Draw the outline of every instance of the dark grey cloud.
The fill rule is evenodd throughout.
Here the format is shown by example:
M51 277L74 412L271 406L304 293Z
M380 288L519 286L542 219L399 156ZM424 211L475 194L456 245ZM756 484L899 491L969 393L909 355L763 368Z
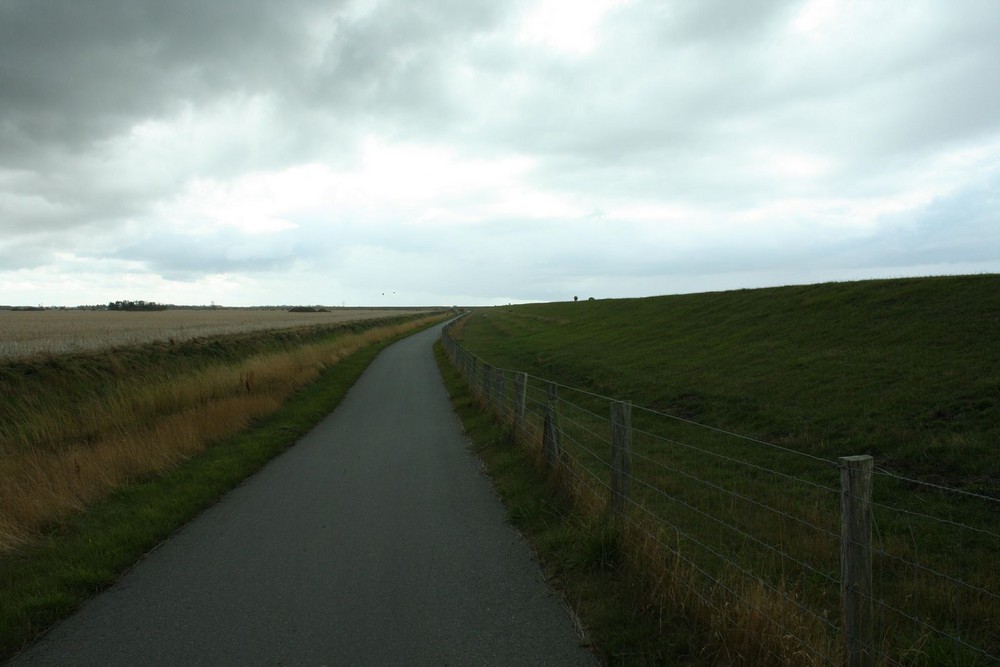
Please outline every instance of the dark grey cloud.
M284 63L298 51L301 40L298 23L315 3L291 2L278 4L259 0L243 2L161 2L121 0L98 0L82 2L4 0L0 9L0 114L4 119L1 138L5 151L55 143L77 151L127 128L138 119L174 113L184 103L222 95L229 91L250 92L268 89L281 78Z

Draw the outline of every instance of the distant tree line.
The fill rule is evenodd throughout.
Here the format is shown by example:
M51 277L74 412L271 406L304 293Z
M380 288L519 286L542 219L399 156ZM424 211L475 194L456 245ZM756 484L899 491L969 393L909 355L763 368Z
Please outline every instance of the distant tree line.
M169 306L153 302L149 302L141 300L120 300L108 303L108 310L113 311L159 311L166 310Z
M316 313L329 312L328 309L321 306L296 306L288 309L288 312L297 313Z

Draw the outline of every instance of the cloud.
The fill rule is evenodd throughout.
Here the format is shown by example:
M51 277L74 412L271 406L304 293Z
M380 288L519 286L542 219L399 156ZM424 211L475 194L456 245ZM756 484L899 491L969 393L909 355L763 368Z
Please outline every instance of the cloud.
M5 143L17 138L32 145L56 142L75 149L108 138L132 126L137 119L169 115L182 105L222 94L268 90L281 74L281 64L297 51L299 22L309 16L310 3L292 1L278 6L258 0L249 0L240 4L187 2L167 4L149 1L101 0L84 4L44 0L25 2L7 0L0 9L0 57L4 62L2 82L5 93L2 104Z
M169 300L207 286L240 303L310 301L381 299L383 284L401 300L478 301L565 298L568 289L618 296L707 288L959 267L1000 271L1000 227L995 196L1000 178L999 7L988 0L969 0L959 11L931 2L782 1L626 0L472 2L456 0L411 3L389 0L201 2L0 0L0 303L56 294L57 276L84 275L95 285L132 285L162 292L124 297Z

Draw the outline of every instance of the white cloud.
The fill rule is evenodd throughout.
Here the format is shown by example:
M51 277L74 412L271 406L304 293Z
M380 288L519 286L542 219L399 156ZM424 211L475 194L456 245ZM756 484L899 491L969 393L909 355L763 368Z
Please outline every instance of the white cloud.
M800 8L791 23L792 28L796 31L812 36L824 33L828 34L852 7L854 0L808 0Z
M969 0L960 11L934 2L719 0L616 0L405 3L391 0L261 2L211 3L183 12L168 3L132 0L129 13L91 8L84 22L76 5L42 0L11 8L0 28L0 257L0 303L44 301L73 303L126 298L230 302L382 302L382 284L401 303L569 298L573 291L622 296L851 276L898 275L941 267L1000 270L1000 93L994 67L1000 60L1000 6L990 0Z
M556 51L576 55L588 55L597 48L600 40L599 35L601 24L606 14L617 6L624 4L628 0L543 0L528 9L523 18L519 37L523 42L540 44Z

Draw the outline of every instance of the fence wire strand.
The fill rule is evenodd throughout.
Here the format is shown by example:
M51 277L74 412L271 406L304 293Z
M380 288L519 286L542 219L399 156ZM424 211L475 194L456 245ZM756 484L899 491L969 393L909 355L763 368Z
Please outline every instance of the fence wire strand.
M721 482L664 461L633 446L629 454L649 472L657 471L687 480L690 488L700 487L717 495L711 507L740 506L777 516L779 533L761 536L734 514L728 519L666 489L634 472L617 471L613 455L613 420L589 407L597 400L610 405L621 402L607 396L516 371L491 366L453 340L445 330L445 346L456 367L467 378L475 393L520 433L532 422L531 433L541 434L551 406L555 408L561 447L553 464L563 471L574 488L601 495L609 502L620 492L609 479L619 474L626 485L644 492L641 503L634 494L625 494L622 519L638 533L712 586L704 592L688 580L675 582L704 607L725 615L724 603L714 597L713 589L763 614L768 613L709 569L716 566L780 599L824 629L830 641L843 637L841 627L785 590L785 564L809 578L827 586L842 584L839 578L792 552L784 536L789 522L793 534L807 544L806 534L811 531L846 548L854 543L840 533ZM803 486L803 494L833 496L845 501L845 491L731 455L632 426L629 432L642 442L682 448L696 456L722 462L717 469L753 471L740 484L753 484L762 476ZM920 563L890 550L875 516L871 520L879 542L869 547L871 556L909 569L971 595L994 601L1000 600L1000 593L940 570L938 565ZM636 413L673 422L820 464L824 471L839 468L841 463L641 406L631 406ZM884 595L870 595L871 603L910 624L918 633L931 632L952 641L984 659L1000 662L991 650L935 626L933 621L906 613ZM871 508L929 521L1000 540L1000 532L877 502L871 502ZM781 566L780 584L741 562L741 550L748 546L771 555L763 560ZM999 499L904 477L877 467L873 474L974 500L996 503ZM913 646L892 643L873 647L881 664L909 664L908 651L919 650L919 643ZM840 662L840 656L819 649L774 618L783 635L822 663ZM690 513L683 522L697 521L722 539L717 547L673 519L673 513ZM783 663L790 661L763 644L757 647ZM654 509L649 502L678 508L670 512ZM664 531L676 536L676 546L663 541ZM588 406L573 402L574 395L587 398ZM556 389L555 401L547 393L548 386Z

